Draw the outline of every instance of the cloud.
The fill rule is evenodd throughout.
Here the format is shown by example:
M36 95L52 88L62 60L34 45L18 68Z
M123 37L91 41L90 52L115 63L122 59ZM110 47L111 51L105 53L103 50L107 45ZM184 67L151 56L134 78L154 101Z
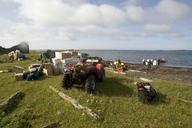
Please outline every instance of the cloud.
M77 25L70 26L70 25L55 27L49 27L49 28L42 26L38 24L28 23L19 23L15 24L8 29L4 31L0 31L0 32L1 35L0 40L4 41L7 39L11 42L17 41L21 41L26 40L30 42L45 42L49 40L55 40L70 41L75 40L79 37L85 37L87 38L89 36L97 36L118 34L119 32L119 30L112 27L113 28L107 27L107 28L100 26L100 27L96 25L85 25L81 26Z
M123 5L127 5L125 6L130 5L139 5L137 4L141 1L139 0L126 0L121 4Z
M171 31L171 27L169 25L161 24L147 24L144 26L144 30L148 32L155 33L169 33Z
M156 37L160 35L162 36L171 37L175 37L179 36L179 33L176 31L172 30L171 26L170 26L166 24L145 24L143 29L136 31L126 31L126 32L124 31L118 32L119 34L116 33L116 36L118 36L114 38L119 39L117 38L122 39L129 39L137 37L137 38L150 37Z
M168 33L167 37L174 38L181 38L185 37L185 35L181 33L175 32L171 32L169 33Z
M79 0L75 1L67 0L34 0L29 2L28 0L13 0L19 4L20 15L39 24L46 25L75 25L73 24L85 25L89 24L96 25L108 25L106 26L115 25L133 23L167 23L171 21L176 22L190 16L190 10L191 12L190 6L175 0L161 0L155 6L151 7L143 7L139 4L138 0L127 0L121 7L117 7L114 5L105 4L101 4L97 5L89 2L89 0Z
M183 38L184 36L185 35L175 30L173 30L171 26L166 24L146 24L144 27L144 31L145 35L156 36L162 35L162 36L170 38Z
M143 21L145 14L145 12L143 8L138 6L130 5L126 7L127 13L127 18L132 21L139 22Z
M161 14L165 16L164 18L172 19L173 20L177 20L185 18L189 16L191 10L190 6L187 5L183 3L179 2L175 0L161 0L155 8L156 11Z
M9 29L8 30L1 33L0 32L1 36L0 39L1 41L12 42L20 42L26 40L24 41L35 42L41 42L41 43L45 42L49 40L55 40L59 39L65 41L73 40L75 39L71 33L67 33L67 31L61 31L57 29L47 29L40 26L34 24L18 23L16 24Z
M102 27L101 27L94 25L86 25L84 26L67 26L63 28L66 31L70 33L75 33L76 35L80 33L81 34L98 34L96 35L101 34L101 35L104 34L111 34L118 33L119 31L118 29L107 27L108 28Z
M125 21L126 20L126 16L125 12L121 9L117 8L113 6L108 5L104 4L106 5L101 5L100 8L101 12L105 22L107 23L111 23L113 24L117 23L121 23Z
M159 37L159 36L171 39L176 38L183 38L185 35L181 33L180 32L173 29L172 28L170 25L164 24L145 24L143 30L137 31L136 32L130 31L124 32L122 31L115 34L114 33L114 38L117 39L121 40L125 40L137 38L144 38L148 37L153 38Z
M96 4L90 0L22 0L2 0L5 2L13 2L17 5L15 10L21 19L15 21L11 21L10 26L6 27L2 33L2 29L0 32L2 36L0 38L4 40L8 39L20 41L26 40L32 42L49 42L54 40L56 41L60 40L61 42L77 40L81 40L82 38L93 37L97 38L98 40L104 37L110 38L110 40L117 39L121 40L134 39L149 37L155 38L158 37L169 37L173 38L184 37L184 35L179 30L173 30L173 27L177 26L180 21L188 22L189 13L191 10L189 5L179 2L175 0L160 0L157 4L150 7L141 5L141 0L127 0L122 4L110 4L104 1L100 2L100 4Z
M141 7L133 5L129 5L125 7L121 8L117 7L107 4L95 5L85 1L86 0L78 0L78 4L73 4L76 2L72 2L68 0L34 0L29 2L28 0L16 0L14 1L20 4L20 14L25 17L38 23L45 24L63 25L64 24L98 24L111 25L120 24L128 21L137 22L142 20L144 16L144 11Z

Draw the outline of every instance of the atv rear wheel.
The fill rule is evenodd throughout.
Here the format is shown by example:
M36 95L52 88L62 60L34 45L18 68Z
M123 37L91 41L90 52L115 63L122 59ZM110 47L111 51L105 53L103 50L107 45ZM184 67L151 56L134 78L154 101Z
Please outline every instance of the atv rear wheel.
M95 77L96 76L92 75L90 76L86 79L85 86L85 91L88 93L93 93L95 91L96 87Z
M105 71L104 70L100 70L98 73L98 77L97 75L99 81L102 82L105 78Z

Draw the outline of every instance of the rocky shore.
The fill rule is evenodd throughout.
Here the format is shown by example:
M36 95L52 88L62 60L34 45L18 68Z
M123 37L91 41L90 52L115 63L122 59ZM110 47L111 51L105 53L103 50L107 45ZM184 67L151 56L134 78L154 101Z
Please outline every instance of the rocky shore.
M153 68L150 70L145 69L143 65L141 64L131 64L127 63L126 65L128 68L129 69L142 71L141 73L137 73L136 75L140 75L148 77L152 79L156 79L169 80L173 80L180 81L186 83L192 83L192 77L191 79L192 73L192 68L177 67L173 67L159 66L155 68Z
M192 84L192 77L191 79L192 73L192 68L182 67L170 67L161 65L156 67L152 67L149 71L143 64L141 64L125 63L126 67L127 67L128 71L126 71L126 75L129 75L127 76L136 78L141 77L145 77L151 79L171 80L178 81L185 83L187 83ZM111 61L104 61L106 62L106 66L108 67Z

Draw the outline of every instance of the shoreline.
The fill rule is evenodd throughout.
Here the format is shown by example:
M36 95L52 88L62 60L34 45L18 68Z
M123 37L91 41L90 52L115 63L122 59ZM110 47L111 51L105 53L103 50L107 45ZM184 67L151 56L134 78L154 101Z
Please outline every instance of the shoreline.
M175 68L179 69L183 68L188 69L192 69L192 66L180 66L174 65L176 66L172 65L167 65L163 63L162 64L161 63L159 67L171 68ZM139 63L135 62L122 62L126 65L134 65L143 66L143 64L138 62ZM103 60L108 63L110 62L114 62L111 60Z
M143 65L141 64L130 64L126 63L126 64L128 67L128 69L133 69L146 72L146 74L142 74L143 76L148 77L154 79L159 79L173 81L171 80L175 81L179 81L185 83L190 83L191 85L192 81L191 77L192 75L192 68L180 67L175 67L161 66L161 65L156 68L149 70L145 69ZM141 75L140 73L139 76ZM137 74L136 75L137 77Z
M173 68L183 68L192 69L192 66L184 66L170 65L163 64L159 65L162 67ZM139 65L144 65L140 63L136 63L132 62L134 63L131 62L129 63L124 63L126 64Z
M152 79L156 79L172 81L179 81L183 83L187 83L191 84L192 82L191 75L192 77L192 68L180 67L175 67L163 66L161 65L155 68L153 68L149 70L146 69L143 64L123 63L127 66L128 70L137 70L142 72L126 72L126 75L136 78L139 77L144 77ZM108 64L112 61L106 61L107 65Z

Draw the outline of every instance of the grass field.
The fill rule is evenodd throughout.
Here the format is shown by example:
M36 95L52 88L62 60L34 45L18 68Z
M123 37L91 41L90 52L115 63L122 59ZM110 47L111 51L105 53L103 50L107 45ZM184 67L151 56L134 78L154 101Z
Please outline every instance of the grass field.
M62 75L57 76L43 77L39 80L35 81L22 81L16 82L13 73L0 73L0 102L7 98L16 91L20 90L25 93L24 97L14 110L4 116L0 115L0 128L25 128L29 127L38 128L50 123L57 122L61 123L61 128L192 128L192 104L179 101L178 98L181 98L192 101L192 87L190 84L186 84L176 81L171 81L157 80L152 82L152 86L158 91L158 95L153 104L143 104L138 100L136 88L134 84L135 81L131 78L116 74L106 72L106 78L104 82L97 84L97 90L94 95L88 94L81 90L76 88L69 90L64 90L60 85ZM63 100L49 88L50 85L54 86L61 91L78 100L82 105L87 106L100 116L101 119L95 120L85 114L80 110L75 109L71 104ZM12 63L0 63L0 70L9 68L15 65L19 65L27 69L28 66L33 63L37 63L36 58L36 54L34 53L30 54L30 60Z

